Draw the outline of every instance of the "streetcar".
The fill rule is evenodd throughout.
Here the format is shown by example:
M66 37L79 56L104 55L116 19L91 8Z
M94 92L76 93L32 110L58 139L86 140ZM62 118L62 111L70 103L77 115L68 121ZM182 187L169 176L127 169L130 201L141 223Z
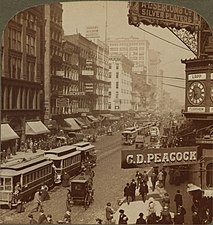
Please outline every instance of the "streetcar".
M76 149L81 152L81 158L82 164L83 166L87 166L89 163L92 167L96 166L97 154L96 156L95 146L90 143L91 142L85 142L84 141L80 142L73 145L76 146Z
M27 158L21 158L14 160L8 162L1 165L0 176L0 205L7 205L11 208L17 205L17 200L20 199L23 201L28 201L32 199L36 191L44 184L51 188L54 184L53 180L54 174L52 167L52 161L47 160L42 154L38 156L34 156L31 158L25 159ZM19 188L18 194L15 190L18 184Z
M46 151L45 154L46 158L52 160L53 162L53 166L55 173L54 181L56 184L61 183L61 181L62 175L66 172L71 176L73 176L77 174L81 171L81 151L77 151L76 148L76 146L72 145L65 145L67 146L63 146L50 150Z
M127 128L122 132L122 136L123 144L130 145L134 144L135 141L138 133L138 129L135 127L129 127L131 128Z

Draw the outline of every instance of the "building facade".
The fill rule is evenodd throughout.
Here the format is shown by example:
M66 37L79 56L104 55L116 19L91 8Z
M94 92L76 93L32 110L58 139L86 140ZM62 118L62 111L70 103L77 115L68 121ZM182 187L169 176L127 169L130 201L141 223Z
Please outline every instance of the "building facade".
M117 53L122 54L129 59L134 63L133 72L137 73L139 74L144 73L145 70L148 75L149 66L148 68L149 62L149 44L148 40L141 39L135 37L131 37L127 38L119 38L106 40L109 47L109 51L111 55L112 54ZM147 79L145 75L143 79Z
M34 7L19 13L12 18L8 23L3 34L2 47L3 52L2 59L2 86L1 91L2 101L1 122L7 122L22 139L24 139L25 129L25 122L28 120L37 120L43 118L43 104L42 106L44 90L43 84L44 78L44 60L45 44L44 29L45 25L44 14L44 6L37 6L39 7Z
M109 96L109 104L108 109L111 111L127 111L131 109L132 109L132 70L133 64L129 59L124 56L120 54L111 54L109 57L109 77L110 81Z
M88 113L89 112L93 112L96 108L98 96L97 93L97 45L84 37L80 34L76 34L72 35L67 35L63 37L68 41L79 47L80 54L79 61L79 91L81 92L85 92L85 95L81 98L79 102L79 106L81 109L82 113L84 112Z

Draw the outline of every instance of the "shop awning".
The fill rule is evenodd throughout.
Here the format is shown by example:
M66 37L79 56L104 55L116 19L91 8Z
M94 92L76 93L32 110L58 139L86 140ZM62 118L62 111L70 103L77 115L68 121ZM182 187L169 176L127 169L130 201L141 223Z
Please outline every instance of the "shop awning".
M206 197L213 197L213 190L204 190L204 192L203 196Z
M69 128L65 127L62 129L73 131L81 130L81 128L77 123L74 118L67 118L63 120L68 124L69 127L67 127Z
M15 132L10 126L9 124L1 124L1 141L6 141L19 138L19 137Z
M28 135L37 135L41 134L50 133L49 129L40 121L35 121L31 122L26 122L25 129L25 134Z
M109 120L112 121L116 121L120 120L120 117L118 116L113 116L109 117Z
M99 122L99 120L93 116L91 115L86 116L93 122Z
M77 123L79 125L83 128L87 128L88 127L86 123L80 118L74 118L74 119Z
M187 192L189 192L201 190L202 189L198 186L193 184L188 184L187 187Z

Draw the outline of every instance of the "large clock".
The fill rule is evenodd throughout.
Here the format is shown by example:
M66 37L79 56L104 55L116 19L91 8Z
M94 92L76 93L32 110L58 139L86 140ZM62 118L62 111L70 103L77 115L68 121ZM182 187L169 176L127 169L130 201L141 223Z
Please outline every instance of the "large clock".
M204 84L203 84L200 82L197 81L190 84L192 85L189 86L188 93L188 99L191 104L195 105L199 105L204 101L205 97L205 91Z

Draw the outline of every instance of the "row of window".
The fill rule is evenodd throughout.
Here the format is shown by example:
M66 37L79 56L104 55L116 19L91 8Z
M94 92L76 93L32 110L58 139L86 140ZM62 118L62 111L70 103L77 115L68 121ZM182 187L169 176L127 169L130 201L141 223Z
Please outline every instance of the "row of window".
M26 35L26 50L27 54L34 55L35 55L35 37L29 36L31 35Z
M63 168L69 167L70 166L81 161L81 155L80 154L66 159L64 160L63 161Z
M64 69L64 77L67 78L77 81L79 80L79 76L78 71L74 70L67 66L64 66L63 71Z
M76 85L70 85L68 86L63 86L63 94L65 95L69 95L71 91L72 92L78 92L79 91L79 87Z
M129 85L130 87L131 83L131 82L123 79L121 81L122 84Z
M56 40L54 41L62 42L62 37L61 33L56 31L52 31L51 34L51 39Z
M62 15L58 13L52 12L51 15L51 21L61 26L62 26Z
M112 52L117 51L115 52L124 51L137 51L137 53L138 55L138 52L143 51L144 51L144 47L128 47L130 48L126 47L119 47L121 48L115 47L110 47L110 51Z
M132 46L139 45L144 45L144 43L142 42L119 42L115 43L111 42L111 44L109 41L109 45L110 47L113 46L127 46L127 45L131 46L132 44Z
M28 12L26 16L27 26L29 28L35 30L36 28L36 18L32 13Z
M21 51L21 31L15 30L17 29L8 28L8 38L9 48L17 51Z
M23 185L25 185L44 177L52 173L52 168L49 164L49 166L47 166L43 168L36 170L24 175L23 178Z
M131 91L130 90L122 89L121 88L121 93L126 94L131 94Z
M11 78L20 79L21 75L21 66L22 62L21 58L13 57L9 57L9 75Z

